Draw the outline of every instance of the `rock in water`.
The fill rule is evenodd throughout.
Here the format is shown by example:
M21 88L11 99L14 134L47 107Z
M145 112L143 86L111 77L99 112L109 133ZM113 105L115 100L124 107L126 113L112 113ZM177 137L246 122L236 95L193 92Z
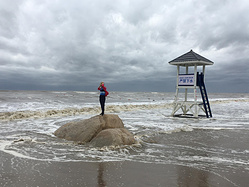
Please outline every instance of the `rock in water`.
M58 129L54 133L57 137L72 141L74 141L80 143L86 143L90 141L102 130L102 126L104 125L104 121L101 117L97 116L95 116L89 119L74 122L70 122L62 126Z
M114 129L106 129L97 134L97 136L89 143L93 146L99 147L108 146L128 145L130 145L134 143L135 141L134 137L127 129L123 128L116 128Z
M95 116L89 119L73 122L68 123L62 126L58 129L54 133L57 137L72 141L79 143L86 143L90 142L91 145L99 147L115 145L130 145L136 142L132 134L128 130L124 128L124 125L121 119L116 115L110 114L106 114L103 116Z

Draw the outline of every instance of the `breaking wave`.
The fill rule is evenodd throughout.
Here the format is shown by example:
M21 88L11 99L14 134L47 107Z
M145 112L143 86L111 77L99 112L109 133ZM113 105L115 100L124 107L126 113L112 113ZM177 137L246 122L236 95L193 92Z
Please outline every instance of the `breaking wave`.
M0 120L3 121L7 121L23 119L32 118L43 118L61 116L68 116L92 114L96 114L100 113L100 107L101 106L97 105L95 106L91 106L80 108L69 108L59 109L41 110L37 110L33 111L31 110L4 112L0 112ZM171 108L173 107L173 103L159 103L153 104L149 103L151 104L124 104L118 105L120 104L107 105L106 108L106 112L111 113L117 113L125 111L147 110L165 108L163 109ZM222 104L232 102L249 102L249 99L231 99L227 100L215 100L209 102L212 104Z
M96 114L100 113L100 107L98 106L91 106L93 107L73 108L58 109L46 110L41 110L33 111L27 110L23 111L5 112L1 112L0 115L0 120L5 121L17 120L21 119L34 118L43 118L61 116L70 116L77 115L92 114ZM124 111L145 110L155 109L164 108L168 108L172 107L172 103L166 103L164 104L140 104L114 105L110 105L106 106L106 112L111 113L118 113Z
M243 98L239 99L228 99L220 100L222 99L210 101L211 104L220 104L234 102L249 102L249 99L246 99Z

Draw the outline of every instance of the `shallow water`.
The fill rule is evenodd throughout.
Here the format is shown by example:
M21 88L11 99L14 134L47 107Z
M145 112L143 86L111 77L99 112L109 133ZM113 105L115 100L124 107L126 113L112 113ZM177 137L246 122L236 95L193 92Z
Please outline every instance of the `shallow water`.
M249 173L249 165L248 161L249 153L249 94L209 94L213 118L184 118L170 117L174 95L173 93L150 93L112 92L108 98L106 104L106 113L110 113L117 114L123 121L125 125L136 137L139 143L137 145L120 147L116 149L110 148L104 148L98 149L89 147L86 145L77 145L71 142L54 137L53 132L66 123L73 120L86 119L100 113L97 92L75 92L21 91L0 91L0 151L14 156L20 158L48 162L83 162L132 161L144 163L169 164L192 167L213 173L223 173L233 170L239 170L244 173ZM224 177L228 181L231 179Z

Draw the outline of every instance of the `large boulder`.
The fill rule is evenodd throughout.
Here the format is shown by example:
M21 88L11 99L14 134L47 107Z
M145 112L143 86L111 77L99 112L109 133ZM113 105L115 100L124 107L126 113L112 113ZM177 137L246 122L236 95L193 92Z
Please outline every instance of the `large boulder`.
M54 135L60 138L62 138L70 141L74 141L80 143L86 143L90 141L101 131L103 126L105 125L104 122L103 118L99 116L95 116L91 118L90 119L82 120L74 122L70 122L62 126L54 132Z
M127 129L123 128L116 128L114 129L106 129L97 134L97 136L89 143L93 146L99 147L108 146L128 145L130 145L134 143L135 141L134 137Z
M68 123L62 126L54 132L55 136L71 141L74 141L78 143L90 143L91 145L99 147L115 145L130 145L136 142L133 135L128 130L124 128L124 125L121 119L116 115L110 114L106 114L103 116L99 115L91 118L79 121L73 122Z
M118 115L105 114L105 115L102 116L104 117L100 116L99 115L100 119L103 119L104 121L104 123L102 127L103 129L116 128L124 128L124 125L122 121L119 117Z

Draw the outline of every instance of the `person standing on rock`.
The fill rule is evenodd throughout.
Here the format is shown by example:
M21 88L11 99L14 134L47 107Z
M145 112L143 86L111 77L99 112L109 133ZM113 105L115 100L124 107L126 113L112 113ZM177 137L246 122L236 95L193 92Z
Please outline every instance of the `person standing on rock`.
M108 92L106 89L105 85L104 87L104 82L101 82L99 88L98 86L98 90L100 90L100 95L99 99L102 111L103 112L99 115L102 115L103 117L104 113L105 103L106 97L109 93Z

